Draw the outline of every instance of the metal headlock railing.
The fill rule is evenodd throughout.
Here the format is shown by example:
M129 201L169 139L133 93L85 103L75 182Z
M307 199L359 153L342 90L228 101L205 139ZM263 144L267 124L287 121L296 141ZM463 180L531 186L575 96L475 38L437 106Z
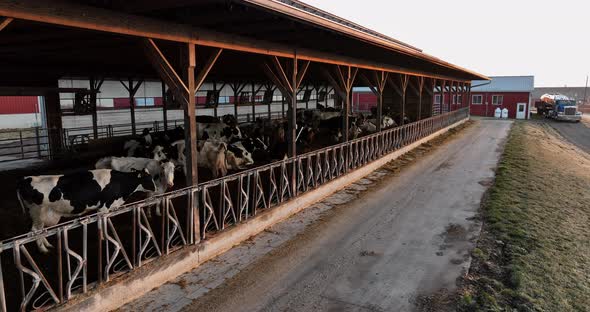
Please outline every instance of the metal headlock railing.
M468 109L462 109L391 129L249 170L133 203L105 213L97 213L75 219L41 231L33 232L0 242L0 306L2 311L28 310L51 307L62 304L115 278L136 269L157 258L189 245L197 244L201 240L214 233L223 234L222 230L229 226L238 226L241 221L254 216L259 212L270 209L318 187L418 140L468 117ZM56 247L47 255L39 254L34 241L40 238L48 239ZM157 202L162 204L161 216L150 218L150 210Z

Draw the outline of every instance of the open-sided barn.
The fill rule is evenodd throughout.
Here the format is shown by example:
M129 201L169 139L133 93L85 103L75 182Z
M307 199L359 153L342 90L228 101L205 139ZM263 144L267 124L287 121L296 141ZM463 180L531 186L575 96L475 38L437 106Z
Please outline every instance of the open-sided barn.
M0 2L0 96L42 96L44 104L45 132L50 160L82 156L78 151L67 153L70 147L64 137L60 93L74 93L73 113L92 117L90 146L109 146L110 142L100 135L97 118L97 95L105 81L120 81L128 92L129 103L134 103L139 87L146 81L162 82L163 130L170 129L165 111L174 106L184 111L183 144L185 161L186 187L112 211L81 217L44 230L11 238L0 243L0 307L4 310L41 308L61 304L106 282L119 273L132 271L153 259L179 249L197 245L211 233L216 233L266 209L286 203L356 169L468 117L468 104L462 102L436 106L432 95L438 91L450 97L469 97L471 81L488 78L429 55L417 48L295 0L108 0L55 1L19 0ZM199 183L197 165L203 154L197 140L209 140L197 132L197 92L206 84L214 87L209 94L214 98L219 84L232 91L233 117L239 115L239 107L250 105L254 114L259 91L267 106L277 97L286 111L273 117L268 109L268 119L278 118L281 126L264 130L285 145L286 156L258 167L245 169L221 178ZM376 97L372 131L357 139L359 118L351 110L352 92L355 87L368 87ZM308 113L326 123L336 138L335 144L308 151L298 142L314 131L316 119L304 120ZM311 111L297 105L309 90L332 97L331 106ZM28 246L38 240L50 240L57 249L57 256L38 265L39 255ZM57 84L64 76L89 80L89 88L66 88ZM136 139L142 129L137 126L134 105L129 105L131 133ZM162 218L147 219L145 210L157 203L163 207ZM235 119L228 118L233 128L211 131L211 135L237 135ZM213 115L218 116L218 101L213 101ZM17 281L8 287L3 278ZM249 87L250 96L242 96Z

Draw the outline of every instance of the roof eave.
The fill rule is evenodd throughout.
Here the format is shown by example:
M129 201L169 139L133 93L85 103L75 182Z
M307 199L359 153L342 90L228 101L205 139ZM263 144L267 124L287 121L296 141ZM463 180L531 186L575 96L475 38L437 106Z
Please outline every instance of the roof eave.
M389 41L360 31L310 13L281 2L276 0L241 0L247 3L290 16L293 18L300 19L318 26L327 28L353 37L360 40L392 50L431 62L447 68L462 72L472 76L468 79L475 80L491 80L489 77L462 67L442 60L438 58L423 52L418 48L389 37ZM319 11L326 12L307 4L305 5ZM303 4L305 4L299 1L293 1Z

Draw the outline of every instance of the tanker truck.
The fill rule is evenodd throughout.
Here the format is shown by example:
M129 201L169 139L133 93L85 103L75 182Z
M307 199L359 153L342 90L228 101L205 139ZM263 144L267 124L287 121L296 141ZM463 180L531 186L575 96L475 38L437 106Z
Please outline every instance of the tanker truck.
M559 94L545 94L541 97L541 101L537 103L537 110L539 114L543 114L547 118L551 118L557 120L573 121L578 122L581 120L581 113L577 109L576 101L567 97L567 96Z

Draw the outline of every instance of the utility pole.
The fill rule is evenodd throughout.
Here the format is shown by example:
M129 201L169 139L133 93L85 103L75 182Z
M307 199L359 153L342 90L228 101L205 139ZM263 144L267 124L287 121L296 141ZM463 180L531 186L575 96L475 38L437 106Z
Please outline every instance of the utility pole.
M583 104L581 105L586 105L587 103L587 96L588 80L588 75L586 78L586 82L584 91Z

